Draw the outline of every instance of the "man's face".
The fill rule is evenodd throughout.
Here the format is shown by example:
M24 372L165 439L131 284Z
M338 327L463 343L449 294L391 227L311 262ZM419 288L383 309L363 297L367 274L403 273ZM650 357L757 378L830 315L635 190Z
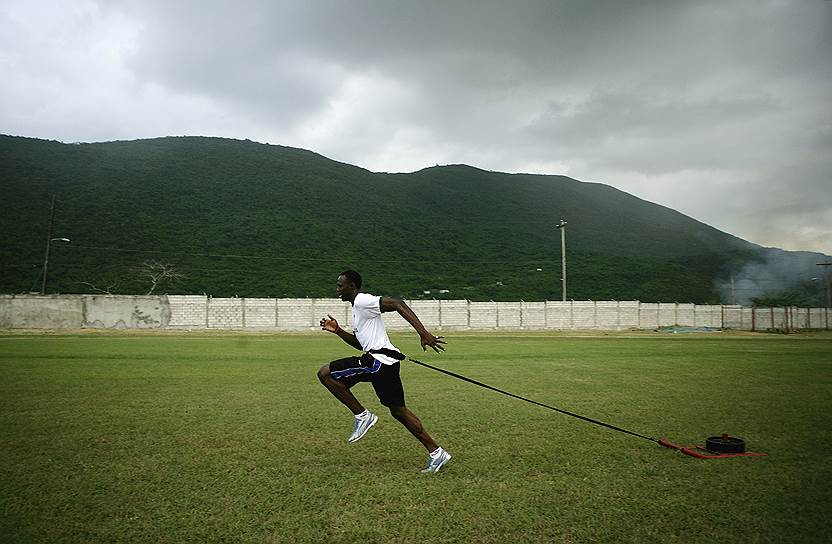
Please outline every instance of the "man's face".
M354 285L344 276L342 275L338 277L336 288L336 293L339 298L343 301L352 301L351 296L354 290Z

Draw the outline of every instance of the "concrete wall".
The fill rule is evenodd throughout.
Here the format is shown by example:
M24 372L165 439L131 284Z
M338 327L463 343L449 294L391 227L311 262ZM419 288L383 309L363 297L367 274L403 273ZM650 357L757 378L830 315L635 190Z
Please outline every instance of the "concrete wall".
M216 298L190 295L136 296L65 295L59 296L0 296L0 328L13 329L144 328L214 329L262 329L296 331L318 329L320 317L332 314L344 328L352 328L351 306L337 299ZM645 303L637 301L613 301L477 302L462 300L416 300L407 302L427 328L439 330L609 330L649 329L672 326L712 327L751 330L830 329L829 310L824 308L745 308L738 306L704 305L677 303ZM389 330L406 330L411 326L396 313L383 316Z
M40 329L51 328L80 328L83 321L83 305L80 297L54 296L1 296L0 301L0 327L9 329L14 328Z
M68 329L91 328L129 328L133 329L156 328L166 328L170 326L171 306L166 296L63 295L35 296L24 296L2 295L0 299L0 328L13 329Z
M181 295L168 295L168 299L171 309L169 326L173 327L182 328L208 328L209 322L207 296Z
M146 329L165 328L169 326L170 316L170 304L165 296L91 296L80 297L82 309L82 328L117 328Z

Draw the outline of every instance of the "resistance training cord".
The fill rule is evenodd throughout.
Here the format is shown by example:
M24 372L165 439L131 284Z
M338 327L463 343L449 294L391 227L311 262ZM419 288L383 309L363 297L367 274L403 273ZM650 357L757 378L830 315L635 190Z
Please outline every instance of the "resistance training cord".
M661 443L659 440L603 422L551 406L514 394L466 377L459 374L430 365L407 356L408 360L419 365L476 385L524 401L573 417L634 436L653 442Z

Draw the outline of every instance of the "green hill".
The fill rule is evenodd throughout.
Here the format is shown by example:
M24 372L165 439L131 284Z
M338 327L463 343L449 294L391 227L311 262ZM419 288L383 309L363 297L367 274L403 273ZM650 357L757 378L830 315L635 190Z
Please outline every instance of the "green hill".
M335 277L346 267L361 271L370 290L412 298L423 296L485 300L560 300L560 233L553 227L561 217L567 220L568 290L569 299L717 302L721 297L713 285L743 263L761 259L763 249L674 211L602 184L581 182L567 177L497 173L460 165L435 167L408 174L375 173L299 149L217 138L186 137L88 144L72 144L0 135L0 183L2 187L0 255L0 293L39 291L51 196L57 195L53 236L71 238L71 243L53 242L49 270L49 292L76 293L84 292L143 293L150 288L141 266L151 260L171 265L185 277L160 285L159 292L210 294L216 296L333 296Z

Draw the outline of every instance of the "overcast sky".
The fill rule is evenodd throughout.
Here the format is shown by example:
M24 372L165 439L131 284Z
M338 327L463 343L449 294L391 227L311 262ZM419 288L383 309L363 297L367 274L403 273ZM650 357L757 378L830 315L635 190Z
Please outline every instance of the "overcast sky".
M344 0L314 1L0 0L0 133L65 141L103 141L175 135L223 136L304 148L375 171L407 172L438 164L464 163L489 170L567 175L580 180L602 182L679 211L760 245L832 253L832 4L829 0L601 1L507 1Z

